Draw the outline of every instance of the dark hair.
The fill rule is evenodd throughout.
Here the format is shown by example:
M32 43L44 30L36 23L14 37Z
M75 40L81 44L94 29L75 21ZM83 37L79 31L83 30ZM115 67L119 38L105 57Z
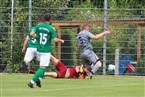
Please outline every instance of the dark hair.
M44 19L43 18L39 18L38 21L38 23L40 23L44 22Z
M44 21L50 21L51 19L51 14L47 13L44 15Z

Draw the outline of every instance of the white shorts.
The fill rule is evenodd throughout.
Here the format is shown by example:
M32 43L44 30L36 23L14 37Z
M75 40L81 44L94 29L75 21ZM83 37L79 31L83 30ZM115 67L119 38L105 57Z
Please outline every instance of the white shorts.
M26 53L24 59L24 61L29 62L35 57L36 57L38 61L40 61L39 52L37 52L37 48L27 48Z
M52 53L45 53L39 52L40 56L40 66L49 66L50 60L50 54Z

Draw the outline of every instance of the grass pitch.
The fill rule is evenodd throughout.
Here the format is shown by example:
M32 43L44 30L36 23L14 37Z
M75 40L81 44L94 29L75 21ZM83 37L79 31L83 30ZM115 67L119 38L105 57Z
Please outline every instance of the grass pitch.
M57 79L46 77L46 78L42 80L42 88L39 88L36 86L32 89L27 86L27 84L30 80L33 75L29 74L0 74L0 97L145 97L145 77L137 77L121 76L117 77L113 76L94 76L92 80L84 79L86 80L70 79Z

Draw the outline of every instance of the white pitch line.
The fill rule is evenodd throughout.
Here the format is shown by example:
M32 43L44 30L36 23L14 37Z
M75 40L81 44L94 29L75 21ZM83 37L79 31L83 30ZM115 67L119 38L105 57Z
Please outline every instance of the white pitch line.
M85 89L99 87L97 88L106 87L112 87L125 86L130 86L141 85L143 85L139 83L137 84L122 84L110 85L112 84L108 85L100 86L96 86L82 87L75 87L71 88L73 87L69 88L63 88L63 87L60 89L50 89L46 90L42 89L39 88L39 91L61 91L75 89ZM19 91L24 90L22 91L31 91L29 89L23 90L24 89L22 88L18 88L16 89L7 89L7 91L17 91L15 90ZM37 87L34 87L34 89L37 89ZM29 88L29 87L28 86L28 88ZM42 88L43 88L43 87L42 86ZM33 89L32 88L32 90L33 90Z
M98 88L103 87L112 87L125 86L130 86L141 85L143 84L118 84L114 85L110 85L100 86L95 86L85 87L81 87L67 88L57 89L43 90L41 91L60 91L74 89L82 89L91 88L100 87Z

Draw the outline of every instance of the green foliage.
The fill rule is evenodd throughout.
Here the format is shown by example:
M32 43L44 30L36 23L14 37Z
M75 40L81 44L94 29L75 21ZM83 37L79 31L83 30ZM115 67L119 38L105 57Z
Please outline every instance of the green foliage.
M138 17L144 17L145 11L144 12L145 5L144 7L145 1L143 0L109 0L108 5L108 7L114 12L112 13L116 13L114 17L115 18L121 18L119 17L124 18L122 17L126 18L130 18L134 15L136 15ZM137 10L124 11L123 9L128 9L126 10L131 9L135 9L136 7ZM124 16L128 15L127 16L127 17ZM119 14L118 12L119 10Z
M19 64L14 64L13 69L14 74L15 73L19 73Z
M145 37L145 32L144 34L145 30L145 27L144 27L141 33L141 44L142 42L141 47L141 51L144 56L145 53L145 41L144 43Z
M143 58L140 58L137 65L136 66L135 75L140 76L145 76L145 57L141 57Z
M10 61L11 53L11 42L7 37L10 37L10 35L8 34L6 38L6 41L2 42L1 47L2 52L3 51L1 55L0 56L3 57L2 60L5 64L9 59Z
M13 55L12 62L12 63L17 64L17 63L21 63L22 59L23 61L24 54L22 52L23 39L21 35L20 34L16 34L15 38L16 38L13 42L13 50L12 57Z
M13 71L12 67L13 68L12 66L14 65L10 62L12 61L7 61L7 65L6 70L8 73L12 73Z
M8 65L6 66L8 67L6 67L8 71L9 72L13 72L17 73L16 72L18 73L19 69L18 71L19 65L17 64L21 63L21 60L22 62L24 56L23 55L22 51L21 51L23 40L22 36L18 33L15 32L13 38L13 40L11 40L11 34L8 34L7 38L6 36L6 41L3 42L1 46L3 53L1 56L3 57L2 62L3 62ZM12 46L12 50L11 48Z
M109 7L114 8L142 8L145 3L145 1L143 0L109 0L108 4L109 2Z

